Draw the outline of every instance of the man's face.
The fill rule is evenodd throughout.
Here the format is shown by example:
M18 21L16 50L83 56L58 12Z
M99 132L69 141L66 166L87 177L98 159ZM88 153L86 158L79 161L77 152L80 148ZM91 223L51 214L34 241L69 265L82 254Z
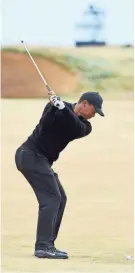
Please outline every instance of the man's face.
M81 103L81 108L80 113L85 119L89 119L95 116L96 112L95 111L95 107L91 104L89 104L86 100Z

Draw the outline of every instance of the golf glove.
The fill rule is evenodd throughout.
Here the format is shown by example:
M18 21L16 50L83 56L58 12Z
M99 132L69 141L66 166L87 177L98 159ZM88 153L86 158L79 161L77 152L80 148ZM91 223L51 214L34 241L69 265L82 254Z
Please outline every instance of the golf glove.
M51 104L58 108L60 110L64 109L65 107L65 105L63 101L59 100L58 99L56 95L54 95L50 97L50 100Z

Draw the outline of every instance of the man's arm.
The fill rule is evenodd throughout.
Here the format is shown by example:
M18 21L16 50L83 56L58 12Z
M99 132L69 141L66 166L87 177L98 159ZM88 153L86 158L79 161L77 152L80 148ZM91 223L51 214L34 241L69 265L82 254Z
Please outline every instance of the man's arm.
M42 116L42 120L47 122L48 126L50 123L51 125L54 120L56 117L57 122L59 122L63 123L67 126L69 126L73 133L74 132L78 137L78 135L82 137L87 135L92 131L92 127L90 123L86 119L85 122L81 121L79 117L62 101L58 101L56 96L52 96L52 100L50 97L50 102L47 104L45 108Z
M51 109L52 106L50 102L48 102L45 107L42 115L43 115L50 109Z
M77 133L78 134L83 137L84 136L88 135L92 130L92 128L91 123L86 120L85 122L81 121L79 117L66 105L65 106L62 110L60 110L56 111L55 116L57 117L57 121L60 122L65 122L66 125L69 126L72 131Z
M70 126L70 130L72 130L75 134L80 136L81 137L88 135L92 130L92 127L90 123L86 119L85 122L81 121L79 117L62 101L61 100L57 100L57 97L54 95L50 97L50 101L53 106L56 106L53 108L56 108L60 110L56 111L55 116L59 119L56 119L60 122L64 122L67 126Z
M42 116L40 120L41 123L45 125L44 126L45 128L49 128L53 125L55 117L55 113L58 109L56 107L52 106L50 102L48 103L47 103L42 114Z

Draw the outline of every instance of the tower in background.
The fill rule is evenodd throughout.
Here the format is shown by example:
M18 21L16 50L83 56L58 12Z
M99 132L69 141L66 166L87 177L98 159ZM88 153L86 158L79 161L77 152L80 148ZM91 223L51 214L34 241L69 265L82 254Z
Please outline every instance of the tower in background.
M87 9L83 14L83 21L79 23L76 24L76 27L82 35L80 36L85 36L85 38L81 39L80 38L75 41L76 46L102 46L106 45L106 43L102 37L103 32L105 23L105 12L99 8L95 7L95 5L89 5Z

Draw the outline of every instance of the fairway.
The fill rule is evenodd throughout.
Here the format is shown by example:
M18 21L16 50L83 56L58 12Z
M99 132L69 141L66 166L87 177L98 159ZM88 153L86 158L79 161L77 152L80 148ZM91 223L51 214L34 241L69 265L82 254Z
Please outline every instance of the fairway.
M2 262L3 272L54 272L59 273L63 272L74 273L74 272L107 273L115 272L120 273L133 272L133 260L126 260L127 255L133 256L133 100L127 100L117 101L105 100L104 105L105 118L98 116L91 120L93 128L92 134L87 137L76 141L69 144L53 167L58 174L67 194L68 200L66 209L56 246L60 249L65 250L69 253L70 259L65 261L55 261L43 259L38 259L33 256L36 231L37 216L38 212L37 202L33 192L26 180L16 169L14 159L15 150L27 137L31 133L38 121L43 110L46 100L40 99L25 99L21 100L17 99L3 99L2 102Z

